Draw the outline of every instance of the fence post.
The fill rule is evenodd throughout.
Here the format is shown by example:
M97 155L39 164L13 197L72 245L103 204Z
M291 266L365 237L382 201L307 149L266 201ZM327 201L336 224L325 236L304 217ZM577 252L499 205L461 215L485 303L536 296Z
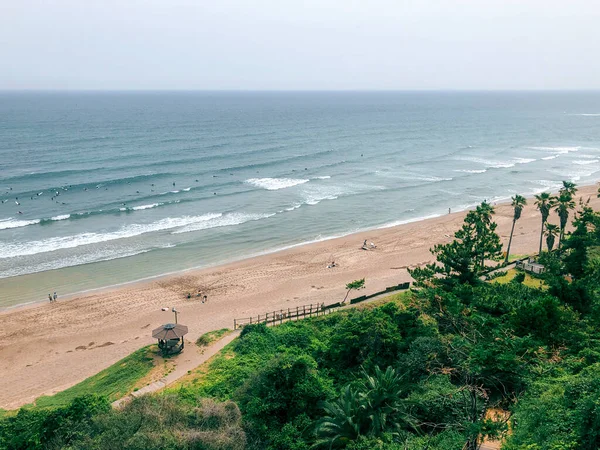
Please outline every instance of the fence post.
M238 329L237 328L236 323L236 319L234 319L234 330Z
M252 317L250 317L250 324L252 324Z
M296 320L298 320L299 314L299 308L297 305L296 310Z
M289 322L290 319L290 313L291 315L290 310L290 308L288 308L288 312L287 317L286 317Z
M283 322L283 310L280 310L280 324L284 323Z

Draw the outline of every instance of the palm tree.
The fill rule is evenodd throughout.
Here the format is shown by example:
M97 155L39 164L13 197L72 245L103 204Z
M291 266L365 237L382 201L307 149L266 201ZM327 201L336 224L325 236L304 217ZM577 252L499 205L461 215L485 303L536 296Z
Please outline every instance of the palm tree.
M363 377L357 382L357 390L353 390L350 384L343 388L340 395L337 399L321 403L326 416L318 420L315 429L317 440L314 446L328 445L330 449L336 447L344 447L350 442L363 435L383 438L385 434L397 435L401 428L411 428L414 432L418 431L414 421L407 411L409 402L406 398L405 384L402 378L391 366L384 371L376 366L374 375L369 375L363 368Z
M540 256L542 252L542 245L544 233L544 227L547 221L550 211L554 204L554 197L552 197L550 193L544 192L535 196L535 204L537 208L540 212L542 217L542 223L540 237L539 252Z
M375 436L381 436L385 433L393 430L397 431L404 425L415 429L414 422L406 411L406 406L404 383L401 376L389 365L384 372L376 365L374 376L369 375L363 368L363 378L361 381L359 390L363 403L363 407L369 419L369 434Z
M361 426L363 422L361 418L361 402L358 393L350 388L350 384L343 388L339 398L322 403L322 407L325 412L325 416L318 421L315 429L318 439L317 444L329 444L329 448L338 447L343 447L348 443L358 438L361 434Z
M577 191L577 187L575 183L568 181L563 181L563 186L559 191L560 194L565 193L569 194L572 198L576 196L575 195Z
M560 194L556 200L556 206L555 210L559 216L560 222L560 226L559 241L558 248L560 248L563 240L566 226L568 222L569 214L570 210L575 209L575 203L572 199L571 194L565 190L561 190Z
M546 241L549 253L550 252L551 252L554 246L555 239L558 234L559 236L559 228L557 225L551 224L547 224L546 227Z
M507 249L505 263L508 263L510 250L511 245L516 221L520 219L522 211L524 207L527 203L526 198L518 194L512 197L512 201L511 205L514 211L513 216L513 221L509 241Z

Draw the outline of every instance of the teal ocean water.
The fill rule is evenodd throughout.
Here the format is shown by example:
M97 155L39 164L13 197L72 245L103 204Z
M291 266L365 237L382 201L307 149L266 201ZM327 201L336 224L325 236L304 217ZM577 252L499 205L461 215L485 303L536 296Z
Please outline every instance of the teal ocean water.
M529 194L555 189L564 178L583 184L594 183L600 172L600 92L478 93L455 92L225 93L178 92L146 93L0 93L0 307L44 299L48 292L70 293L194 267L205 266L289 246L370 228L406 222L467 208L485 199L499 201L516 193Z

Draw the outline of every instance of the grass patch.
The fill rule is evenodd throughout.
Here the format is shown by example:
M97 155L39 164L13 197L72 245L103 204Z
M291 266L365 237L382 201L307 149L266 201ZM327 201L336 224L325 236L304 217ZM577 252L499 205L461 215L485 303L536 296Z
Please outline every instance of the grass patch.
M394 293L377 300L370 301L368 300L362 303L354 305L359 308L367 308L371 309L385 304L391 302L395 303L399 306L403 307L410 303L410 302L413 297L414 293L409 290L405 290L400 292Z
M531 255L521 254L514 254L516 255L510 254L509 257L508 261L509 263L512 262L526 258Z
M68 405L74 398L87 394L95 394L106 396L110 401L114 401L126 395L132 391L138 381L147 375L154 366L154 358L155 346L148 346L138 350L104 370L74 386L52 396L43 396L38 398L35 403L37 407L56 407Z
M533 277L529 274L525 272L525 279L523 283L526 286L534 288L547 288L542 280ZM515 269L508 270L506 275L490 280L494 283L505 284L512 281L517 274L522 272Z
M218 340L226 334L231 331L229 328L223 328L221 329L208 332L199 337L196 342L196 345L200 347L205 347L209 345L214 341Z

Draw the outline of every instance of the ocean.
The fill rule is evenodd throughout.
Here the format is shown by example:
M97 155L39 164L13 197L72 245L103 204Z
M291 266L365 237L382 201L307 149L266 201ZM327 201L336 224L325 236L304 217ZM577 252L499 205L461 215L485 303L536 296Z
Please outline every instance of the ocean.
M363 230L413 221L471 207L484 200L501 201L517 193L524 195L556 190L563 179L582 184L594 184L600 172L600 92L62 92L0 92L0 308L46 299L49 292L69 294L191 268L208 266L283 248Z

